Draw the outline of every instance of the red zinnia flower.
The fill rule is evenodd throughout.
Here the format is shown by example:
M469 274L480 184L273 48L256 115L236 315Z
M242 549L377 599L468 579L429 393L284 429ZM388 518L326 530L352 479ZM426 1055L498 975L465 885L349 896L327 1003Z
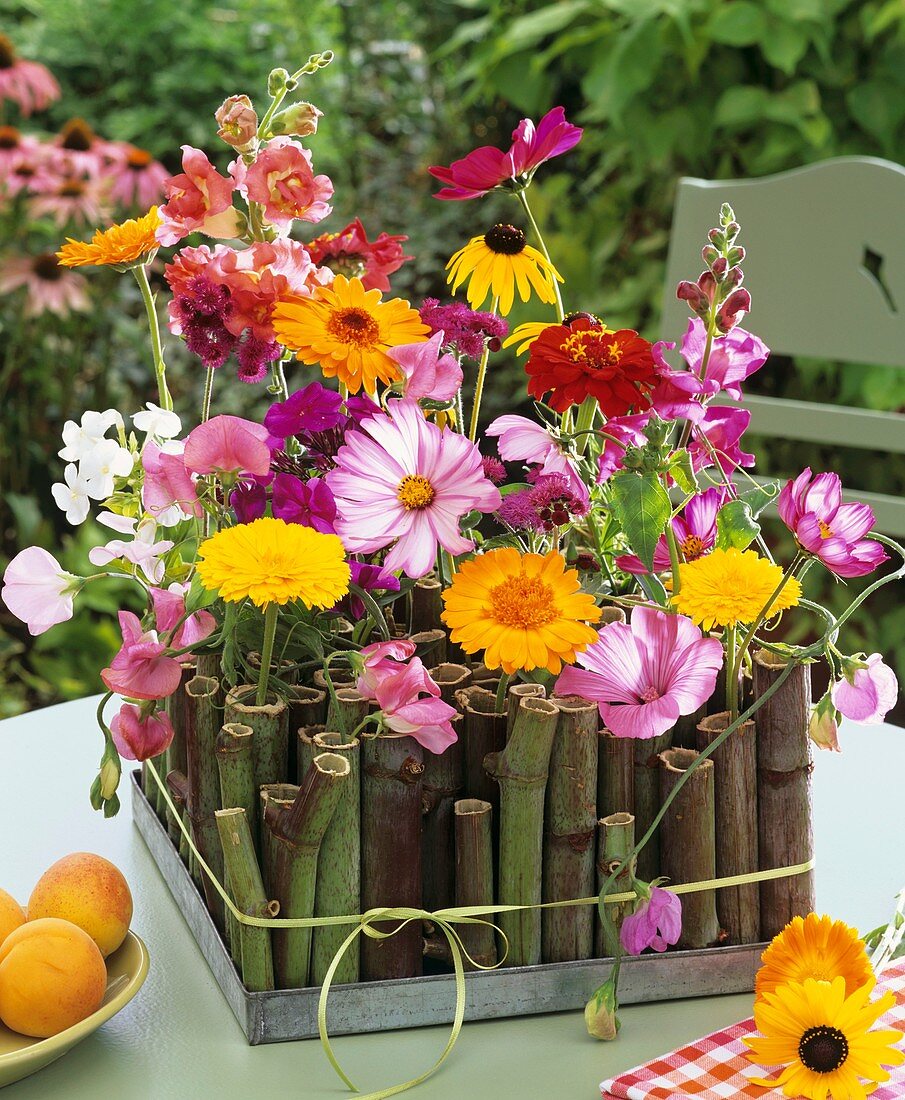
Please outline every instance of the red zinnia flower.
M596 399L603 414L608 417L618 417L650 407L650 393L657 381L656 365L651 354L651 344L629 328L611 332L583 317L578 317L567 324L553 325L546 327L532 344L526 371L530 377L528 393L539 399L550 392L547 404L560 414L572 405L580 405L588 395Z
M359 277L365 290L378 289L385 293L390 291L388 276L400 268L404 262L414 257L406 255L401 244L409 238L403 235L390 235L382 231L374 241L369 241L360 219L356 218L339 233L322 235L307 243L306 248L314 263L327 266L336 274L342 274L348 278Z

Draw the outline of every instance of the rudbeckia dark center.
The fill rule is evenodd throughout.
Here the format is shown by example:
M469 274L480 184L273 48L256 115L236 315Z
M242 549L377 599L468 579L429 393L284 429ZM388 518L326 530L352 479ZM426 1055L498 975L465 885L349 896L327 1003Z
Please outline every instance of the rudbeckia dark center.
M35 275L39 278L46 281L56 281L63 277L63 270L60 266L55 256L51 253L44 253L35 257L32 264L32 269Z
M798 1051L800 1060L805 1067L816 1073L831 1073L838 1069L847 1059L849 1052L848 1042L843 1032L836 1028L827 1026L817 1026L805 1031L800 1041Z
M76 118L68 121L61 131L61 140L60 144L62 148L73 151L90 151L94 142L94 134L90 127L83 120Z
M20 144L21 136L19 130L12 126L0 126L0 149L16 149ZM0 64L0 68L4 67Z
M16 55L11 41L7 36L0 34L0 69L8 69L13 67L16 61Z
M515 255L523 251L526 245L526 238L523 231L510 224L495 224L484 236L485 243L490 250L497 253L509 255Z

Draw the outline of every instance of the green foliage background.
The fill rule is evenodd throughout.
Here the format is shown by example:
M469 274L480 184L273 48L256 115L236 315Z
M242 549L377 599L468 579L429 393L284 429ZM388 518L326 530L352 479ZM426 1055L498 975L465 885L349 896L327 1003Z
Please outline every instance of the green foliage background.
M413 298L442 293L442 267L455 247L502 215L515 218L518 209L504 197L461 204L433 202L427 165L448 162L479 143L504 144L518 119L562 103L570 119L588 127L577 151L545 168L533 192L534 204L566 283L569 307L590 309L656 339L675 181L683 174L717 178L764 175L836 155L867 154L905 161L905 7L900 0L437 0L343 0L240 0L232 4L191 0L166 5L147 0L0 0L0 19L24 54L48 63L64 87L65 99L50 114L55 124L77 110L103 133L147 147L173 169L184 141L206 148L226 163L211 129L211 114L225 95L241 90L255 95L273 64L293 68L314 49L333 48L338 57L309 93L326 112L314 145L316 164L336 181L336 212L326 228L338 228L357 213L370 231L408 232L416 259L394 282ZM905 371L809 361L791 371L767 365L754 387L792 397L820 392L823 399L890 410L905 407ZM865 488L905 492L905 475L883 456L838 455L770 443L770 472L794 473L809 461L816 469L841 465L843 476ZM905 668L905 607L871 608L848 635L851 646L895 652ZM49 437L75 409L58 401L59 371L76 374L68 389L78 410L87 404L78 367L63 361L49 377L33 374L19 399L50 410ZM487 416L525 400L522 376L514 360L499 356L494 371ZM43 491L38 504L24 493L18 508L32 523L7 521L4 547L41 521L47 546L62 527ZM66 675L28 691L30 703L94 690L92 670L73 659ZM124 338L113 361L93 358L92 375L131 378L140 353ZM0 667L9 679L25 670L15 634L0 635ZM5 691L0 712L22 706L23 698ZM837 603L847 594L827 583L826 596ZM189 373L180 384L187 397L197 382ZM688 256L690 278L698 272L698 257ZM109 331L111 319L98 318L98 333Z

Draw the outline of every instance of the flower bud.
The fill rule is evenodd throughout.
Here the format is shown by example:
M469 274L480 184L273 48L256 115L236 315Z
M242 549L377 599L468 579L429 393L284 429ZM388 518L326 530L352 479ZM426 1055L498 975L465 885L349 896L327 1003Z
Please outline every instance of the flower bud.
M299 102L277 113L273 119L268 136L289 136L306 137L316 133L319 119L324 113L308 102Z
M589 1035L598 1039L608 1041L616 1038L620 1025L616 1012L618 1007L614 982L612 977L597 989L586 1005L584 1014L587 1028Z
M719 248L725 247L725 238L721 229L717 228L713 228L708 231L708 238L712 244Z
M716 317L717 326L721 333L725 334L731 331L740 321L745 314L750 311L751 301L749 292L742 287L733 291L721 305Z
M722 256L718 256L710 266L713 275L718 279L722 279L725 275L729 266L726 257Z
M741 246L735 246L728 250L727 257L728 261L732 265L740 264L744 259L747 251Z
M702 250L702 258L704 262L708 267L712 267L713 263L716 261L720 254L716 248L711 245L706 245Z
M727 288L732 289L738 286L743 282L744 274L740 266L735 266L729 270L723 282Z
M725 234L727 238L727 242L731 244L740 231L740 225L734 221L730 221L725 227Z
M218 125L218 136L228 144L240 152L249 151L253 146L258 127L258 119L248 95L233 95L226 99L214 115Z
M644 453L642 449L636 446L627 446L622 459L622 466L626 469L641 469L644 465Z
M676 292L677 299L687 301L694 313L703 316L709 310L709 302L697 284L687 280L683 280L677 285Z
M819 748L835 752L840 752L837 735L838 731L838 714L828 692L814 707L809 722L809 735L811 739Z
M119 784L121 771L119 761L106 756L100 768L100 795L104 801L111 799L115 794Z
M272 70L268 76L267 88L268 94L271 98L275 98L285 91L290 79L290 75L285 68L278 67Z
M698 285L707 298L708 302L712 302L716 295L717 284L713 274L709 271L705 271L699 276Z
M721 225L726 226L734 222L735 218L734 210L729 203L725 202L721 204L720 213L720 217Z

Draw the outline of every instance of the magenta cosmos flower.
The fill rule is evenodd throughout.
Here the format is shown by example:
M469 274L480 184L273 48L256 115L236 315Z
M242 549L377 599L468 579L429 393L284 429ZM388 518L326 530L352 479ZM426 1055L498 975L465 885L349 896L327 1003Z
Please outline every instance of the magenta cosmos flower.
M864 538L873 526L875 517L870 506L859 503L843 504L841 481L835 473L824 473L813 476L809 466L793 481L788 482L778 496L777 507L783 521L793 534L802 549L816 557L833 573L842 577L858 577L870 573L889 557L879 542Z
M724 500L724 492L717 488L712 487L691 499L680 516L676 516L671 523L682 558L685 562L696 560L711 550L715 544L717 531L717 513ZM659 537L653 556L654 572L664 572L672 568L666 535ZM617 557L615 563L619 569L632 574L647 574L648 570L637 556L628 554Z
M620 933L621 944L628 954L640 955L647 947L657 952L664 952L668 946L677 943L681 933L682 908L680 899L676 894L658 887L636 881L636 886L640 887L642 895L633 913L625 918Z
M474 549L474 543L460 534L459 519L470 511L492 512L500 506L501 492L485 477L480 450L463 436L428 422L414 399L392 400L386 414L378 414L361 423L359 431L348 433L336 456L336 466L325 478L335 497L338 514L335 529L349 553L372 553L392 545L383 565L390 571L403 570L410 577L422 577L435 565L438 543L454 556Z
M863 724L879 724L884 720L887 712L895 705L898 695L898 683L895 674L883 661L880 653L873 653L863 661L845 660L844 665L844 678L832 687L832 702L843 715L853 721Z
M631 623L610 623L599 631L598 640L576 657L582 668L568 667L560 674L555 687L557 694L575 694L596 702L602 719L608 729L618 737L652 738L666 732L681 715L691 714L712 695L723 660L722 643L714 638L705 638L688 617L637 606L632 613Z
M40 635L57 624L71 619L73 614L73 597L83 582L80 578L62 569L60 563L43 548L32 546L21 551L9 562L4 573L0 596L10 612L26 624L31 635Z
M530 119L523 119L512 133L513 143L507 152L491 146L484 146L474 150L465 157L452 163L449 167L433 166L429 170L432 175L446 185L434 197L446 200L464 200L480 197L492 190L505 184L518 188L525 186L542 163L568 151L581 140L582 130L566 121L564 108L556 107L546 114L536 127Z

